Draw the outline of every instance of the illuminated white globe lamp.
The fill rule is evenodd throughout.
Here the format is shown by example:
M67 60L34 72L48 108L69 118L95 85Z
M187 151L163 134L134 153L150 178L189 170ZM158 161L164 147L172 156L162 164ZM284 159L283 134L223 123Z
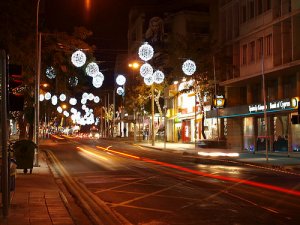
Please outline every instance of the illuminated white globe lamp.
M116 91L118 95L123 95L124 94L124 90L123 87L118 87Z
M61 94L59 97L60 102L61 101L65 101L66 99L66 95L65 94Z
M44 94L40 94L39 96L39 100L40 102L44 101L45 97Z
M124 75L118 75L116 79L116 83L121 86L125 84L126 83L126 79Z
M82 67L86 62L86 56L84 52L80 50L78 50L74 52L71 57L71 62L72 62L74 66L78 67Z
M94 102L97 103L99 103L100 99L98 96L95 96L94 98Z
M185 74L190 76L194 74L196 70L196 65L194 61L190 60L187 60L183 63L182 68L182 69L184 73Z
M51 93L49 92L48 91L45 95L45 99L48 100L50 100L51 96Z
M99 75L95 75L97 76L93 77L93 79L92 83L95 88L100 88L101 87L103 83L103 78Z
M89 94L85 92L82 94L82 99L88 99L88 96Z
M58 112L61 113L63 112L61 111L63 111L61 106L58 106L57 109Z
M153 75L153 81L158 84L162 83L163 82L165 77L163 72L159 70L158 70L154 72Z
M72 105L76 105L77 103L77 102L76 98L70 98L69 103Z
M86 104L87 103L87 99L86 98L82 98L81 100L81 104Z
M91 92L88 96L88 100L92 101L94 98L94 96Z
M147 61L151 59L152 59L153 55L154 55L154 51L153 47L146 42L144 44L139 47L138 54L141 60L142 59L143 61Z
M153 74L149 75L148 75L144 77L144 83L149 86L153 84L154 80Z
M87 75L92 77L96 76L99 72L99 68L97 64L94 62L89 63L86 67L86 73Z
M54 68L51 66L50 66L46 68L46 76L50 79L54 79L56 77L56 73Z
M51 97L51 101L52 105L57 105L58 101L58 99L56 95L54 95Z
M140 68L140 74L143 78L144 77L148 75L152 75L153 73L153 67L148 63L144 63Z

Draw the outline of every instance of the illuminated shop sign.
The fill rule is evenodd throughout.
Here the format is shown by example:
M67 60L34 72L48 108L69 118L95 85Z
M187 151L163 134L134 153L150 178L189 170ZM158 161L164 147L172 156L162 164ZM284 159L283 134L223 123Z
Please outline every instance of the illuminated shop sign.
M294 98L290 99L286 99L282 100L274 101L267 103L266 108L266 110L283 110L287 109L296 108L297 107L297 103L296 99L298 98ZM248 108L249 112L252 113L261 112L265 110L264 105L265 104L255 104L253 105L249 105Z

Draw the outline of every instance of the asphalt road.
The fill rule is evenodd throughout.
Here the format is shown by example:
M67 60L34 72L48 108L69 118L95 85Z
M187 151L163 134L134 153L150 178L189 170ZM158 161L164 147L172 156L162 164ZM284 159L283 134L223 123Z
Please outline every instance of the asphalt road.
M72 177L77 182L112 209L124 218L131 224L142 225L161 225L170 224L178 225L245 224L300 224L300 177L290 174L253 167L204 160L197 163L192 159L182 155L149 149L121 142L116 142L105 140L94 140L72 139L68 141L62 141L42 147L52 151L59 161Z

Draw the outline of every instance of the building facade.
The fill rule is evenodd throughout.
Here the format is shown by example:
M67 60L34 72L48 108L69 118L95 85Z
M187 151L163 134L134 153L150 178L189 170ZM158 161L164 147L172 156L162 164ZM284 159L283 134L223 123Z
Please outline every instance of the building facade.
M218 119L219 125L223 126L228 146L238 150L260 151L265 150L291 153L300 151L300 124L291 124L291 116L297 114L297 109L300 93L300 2L296 0L220 0L219 5L219 45L222 52L229 61L227 65L223 65L218 72L220 81L219 85L223 88L226 100L226 108L207 112L207 119Z

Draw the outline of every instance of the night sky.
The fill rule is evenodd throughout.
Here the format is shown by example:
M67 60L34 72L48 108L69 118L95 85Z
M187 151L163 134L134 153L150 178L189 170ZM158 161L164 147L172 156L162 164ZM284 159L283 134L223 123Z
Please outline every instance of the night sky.
M93 36L88 40L89 44L94 44L96 47L95 55L97 60L103 62L98 66L103 70L104 76L107 72L110 78L113 73L115 56L119 53L127 53L127 41L128 19L128 14L131 7L137 5L152 5L162 1L154 0L42 0L45 4L41 6L41 11L43 12L45 28L52 30L64 31L71 32L75 26L84 26L93 32ZM107 80L105 83L112 82ZM87 5L89 5L89 10L87 6Z

